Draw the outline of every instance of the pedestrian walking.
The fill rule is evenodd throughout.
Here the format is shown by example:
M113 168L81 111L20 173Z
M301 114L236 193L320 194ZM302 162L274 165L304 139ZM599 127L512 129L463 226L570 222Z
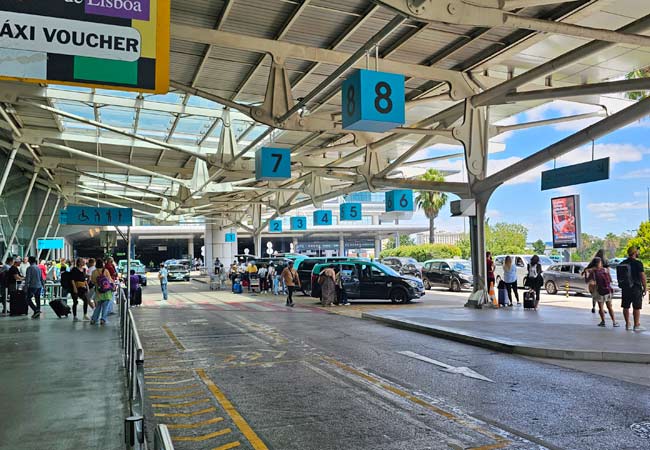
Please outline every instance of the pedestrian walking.
M285 285L287 289L287 293L286 306L294 307L293 296L293 292L298 288L300 288L300 280L297 271L293 268L294 264L294 261L290 260L285 268L282 272L280 277Z
M527 266L527 272L526 281L525 285L535 294L535 298L534 309L537 309L540 301L541 288L543 284L542 269L538 255L532 255L530 262Z
M128 280L130 285L130 297L129 299L131 306L140 306L142 302L142 296L140 284L140 276L135 273L137 272L133 269L130 270L130 275Z
M492 257L491 252L486 252L486 262L487 280L488 290L491 291L492 287L495 283L495 266Z
M338 303L336 292L336 273L332 267L327 267L321 271L318 278L318 282L321 287L321 302L322 306L329 307L334 302Z
M258 274L260 286L260 293L267 293L268 291L268 270L266 266L267 265L261 265L261 266L258 271Z
M278 275L275 267L274 264L270 264L268 270L268 275L267 275L273 295L278 295Z
M596 286L594 294L598 304L601 321L597 326L606 327L605 318L605 313L604 308L606 305L607 308L613 323L613 327L617 327L619 326L615 319L615 315L612 306L613 289L611 285L612 281L609 269L604 267L602 259L596 256L592 262L594 267L590 272L590 277L594 282Z
M646 293L647 280L645 275L643 263L638 260L639 254L638 248L631 246L628 250L628 258L622 262L617 267L617 278L619 286L622 290L622 303L623 313L626 325L626 330L645 331L645 328L640 325L640 315L642 307L643 299ZM633 307L633 324L630 320L630 307Z
M34 312L31 319L36 319L40 317L41 313L40 304L41 306L41 294L43 287L42 274L35 257L31 256L28 259L29 266L25 272L25 283L24 288L29 306Z
M2 303L2 313L3 315L7 314L6 304L9 300L8 295L9 270L13 265L13 257L8 257L5 262L0 268L0 299Z
M89 287L83 267L84 265L84 261L81 257L76 260L75 267L70 272L71 283L70 285L73 304L72 310L73 316L73 321L80 321L77 317L77 309L79 298L83 302L83 321L89 321L88 312L89 300L88 295Z
M508 294L509 302L509 306L513 306L513 292L516 299L517 305L520 305L520 301L518 293L518 283L517 270L516 265L513 264L512 256L506 256L503 266L504 276L503 281L507 290Z
M110 271L105 268L103 260L99 257L96 261L96 269L93 273L91 279L92 284L95 286L95 294L96 306L93 312L90 323L93 325L97 323L98 319L101 325L105 325L107 323L108 311L108 307L113 298L114 292L114 286L112 277Z
M160 269L158 274L158 278L160 282L163 297L163 301L168 301L168 269L166 268L164 263L160 263Z
M597 302L597 296L598 298L597 290L596 281L592 274L597 269L596 262L596 257L594 257L583 271L582 275L585 280L589 292L592 298L592 307L591 311L594 315L596 311L595 309Z

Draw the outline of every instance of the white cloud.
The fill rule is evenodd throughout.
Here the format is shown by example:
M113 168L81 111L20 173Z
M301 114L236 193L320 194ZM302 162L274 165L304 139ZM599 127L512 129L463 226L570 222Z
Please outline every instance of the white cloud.
M603 212L605 213L600 213L596 215L597 218L603 220L610 221L614 221L616 220L618 216L614 213L608 212Z
M593 212L597 214L613 214L617 211L624 210L630 210L643 209L647 208L646 202L634 201L632 202L609 202L591 203L587 205L588 209Z
M486 216L490 218L492 222L492 223L497 221L501 219L502 215L501 211L494 209L488 209L486 212Z
M593 105L589 105L561 100L556 100L531 109L524 113L527 121L536 121L558 117L564 117L594 112L603 111L603 108ZM580 120L565 122L553 125L553 129L564 131L576 131L581 130L605 118L604 117L598 117Z
M643 159L645 155L650 154L650 148L631 144L596 144L594 148L594 159L609 157L611 164L633 162L638 162ZM558 158L558 162L564 165L575 164L592 160L592 145L587 145L574 150Z
M621 176L621 178L629 179L642 178L650 178L650 168L646 168L644 169L640 169L631 171ZM646 193L645 193L641 193L639 194L646 195ZM635 193L636 197L637 193Z

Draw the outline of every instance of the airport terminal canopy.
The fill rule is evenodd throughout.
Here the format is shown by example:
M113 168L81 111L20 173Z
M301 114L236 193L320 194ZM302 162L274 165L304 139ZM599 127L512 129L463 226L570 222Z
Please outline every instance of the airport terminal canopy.
M56 191L65 203L132 206L135 215L152 223L191 223L218 220L224 225L249 224L258 230L272 219L296 209L360 190L415 189L440 189L469 198L487 197L505 180L648 114L647 102L629 102L612 93L649 89L648 79L625 80L629 72L650 65L650 2L635 0L581 0L566 2L554 0L171 0L152 0L158 15L156 77L149 85L136 77L130 86L126 72L103 83L59 84L60 77L38 84L8 80L0 81L0 144L7 157L16 156L14 165L29 177L38 168L35 186ZM595 106L591 114L557 119L570 120L599 116L603 120L557 145L501 172L487 177L488 152L504 150L497 142L499 134L535 124L496 126L499 122L525 110L561 98ZM343 129L341 86L358 68L405 76L405 123L387 131ZM291 175L285 180L258 179L255 168L256 151L263 146L291 149ZM416 177L444 160L465 156L467 183L426 183ZM165 9L171 7L169 53L165 53ZM85 77L102 77L101 70L84 60ZM165 88L165 68L169 56L169 93ZM148 33L139 21L134 15L132 26ZM144 60L138 69L155 73ZM262 207L255 224L253 207ZM106 89L112 83L121 90Z

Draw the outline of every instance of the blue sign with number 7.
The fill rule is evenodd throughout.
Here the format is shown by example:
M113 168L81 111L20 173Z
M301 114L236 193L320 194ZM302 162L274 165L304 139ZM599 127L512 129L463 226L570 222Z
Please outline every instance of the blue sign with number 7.
M405 81L403 75L366 70L358 70L349 77L342 85L342 115L343 129L376 132L386 132L405 123Z
M340 216L341 220L346 221L362 221L362 203L344 203L340 205Z
M314 226L327 226L333 224L332 215L332 210L316 210L313 214L313 220Z
M291 178L291 150L287 148L261 147L256 153L255 161L256 179L262 181L267 180L282 180Z
M281 233L283 230L283 224L282 220L273 220L269 221L269 232L272 233Z

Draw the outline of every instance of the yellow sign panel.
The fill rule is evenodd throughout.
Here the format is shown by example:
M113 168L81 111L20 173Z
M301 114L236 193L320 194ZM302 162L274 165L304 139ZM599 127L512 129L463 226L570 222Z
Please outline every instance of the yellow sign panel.
M169 85L170 22L170 0L36 0L28 2L0 0L0 78L38 83L52 83L143 92L167 93Z

